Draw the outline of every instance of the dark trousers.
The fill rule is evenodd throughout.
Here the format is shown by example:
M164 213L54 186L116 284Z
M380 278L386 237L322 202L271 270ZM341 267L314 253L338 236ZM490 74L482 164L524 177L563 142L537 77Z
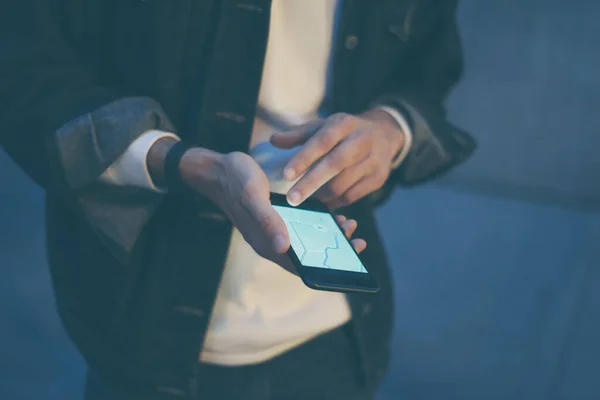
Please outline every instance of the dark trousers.
M375 398L374 388L368 389L362 374L357 349L349 327L345 326L322 335L294 349L264 363L255 365L238 367L226 367L202 364L197 389L197 400L371 400ZM125 390L89 371L85 400L132 400L177 399L149 391L144 392L130 389Z

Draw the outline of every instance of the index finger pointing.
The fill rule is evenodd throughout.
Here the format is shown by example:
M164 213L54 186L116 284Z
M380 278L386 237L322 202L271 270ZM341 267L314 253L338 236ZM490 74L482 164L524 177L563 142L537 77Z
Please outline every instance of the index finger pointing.
M341 124L339 118L331 119L309 139L306 143L288 163L284 170L284 177L288 180L292 181L303 174L316 162L327 154L342 140L351 132L345 124Z

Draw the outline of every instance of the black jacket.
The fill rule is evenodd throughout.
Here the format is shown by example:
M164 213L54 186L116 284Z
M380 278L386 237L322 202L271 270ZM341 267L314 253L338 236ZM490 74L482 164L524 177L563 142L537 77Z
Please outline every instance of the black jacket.
M254 116L268 33L270 0L191 0L19 0L0 8L0 138L3 148L47 192L48 252L59 312L69 333L89 364L103 372L150 386L168 398L185 396L195 370L222 271L232 226L222 213L205 199L153 194L140 189L107 187L97 179L140 133L153 128L176 132L188 141L223 152L247 150ZM385 198L395 183L410 186L432 179L465 160L475 148L471 137L446 121L443 101L462 71L460 44L455 21L456 0L345 0L335 47L332 89L325 106L332 112L358 113L377 102L399 108L409 117L415 140L409 156L382 190L343 211L360 222L358 234L370 243L363 258L383 287L376 296L352 295L350 301L367 382L377 384L388 364L392 322L392 293L387 263L373 216L373 206Z

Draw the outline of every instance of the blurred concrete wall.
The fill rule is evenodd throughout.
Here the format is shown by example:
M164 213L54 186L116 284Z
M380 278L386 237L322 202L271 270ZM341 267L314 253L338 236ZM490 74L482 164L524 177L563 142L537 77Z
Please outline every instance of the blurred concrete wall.
M473 131L480 140L480 148L473 161L455 173L450 181L453 185L470 187L486 193L512 195L527 201L538 200L600 211L600 115L597 111L600 101L600 27L597 21L600 10L600 4L593 0L575 0L570 2L555 0L462 0L460 20L467 60L465 81L456 90L449 104L454 120Z
M397 284L397 324L396 359L383 398L434 399L600 399L600 223L600 93L600 3L596 1L520 0L463 0L460 16L467 62L466 78L452 96L449 107L453 119L476 135L481 147L472 161L435 186L408 192L397 192L391 203L381 210L381 226L388 235ZM437 247L423 248L426 242L434 242Z
M464 0L460 15L467 59L467 76L450 101L451 117L478 136L481 149L472 162L437 184L410 191L399 191L379 212L381 227L389 249L396 281L396 335L392 370L381 392L381 399L533 400L552 399L586 400L600 398L600 317L600 159L596 154L599 142L599 25L600 5L597 1L519 0ZM0 153L0 179L4 184L0 203L0 399L79 399L84 375L84 364L65 336L55 312L44 253L42 192L27 180L4 155Z

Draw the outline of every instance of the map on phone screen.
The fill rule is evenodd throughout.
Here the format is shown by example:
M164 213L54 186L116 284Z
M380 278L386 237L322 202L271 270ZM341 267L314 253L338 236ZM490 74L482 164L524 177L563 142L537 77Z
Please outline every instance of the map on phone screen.
M279 206L273 206L285 222L291 239L291 246L301 263L305 266L346 271L354 272L367 273L367 271L341 230L336 223L332 215L327 213L295 208Z

